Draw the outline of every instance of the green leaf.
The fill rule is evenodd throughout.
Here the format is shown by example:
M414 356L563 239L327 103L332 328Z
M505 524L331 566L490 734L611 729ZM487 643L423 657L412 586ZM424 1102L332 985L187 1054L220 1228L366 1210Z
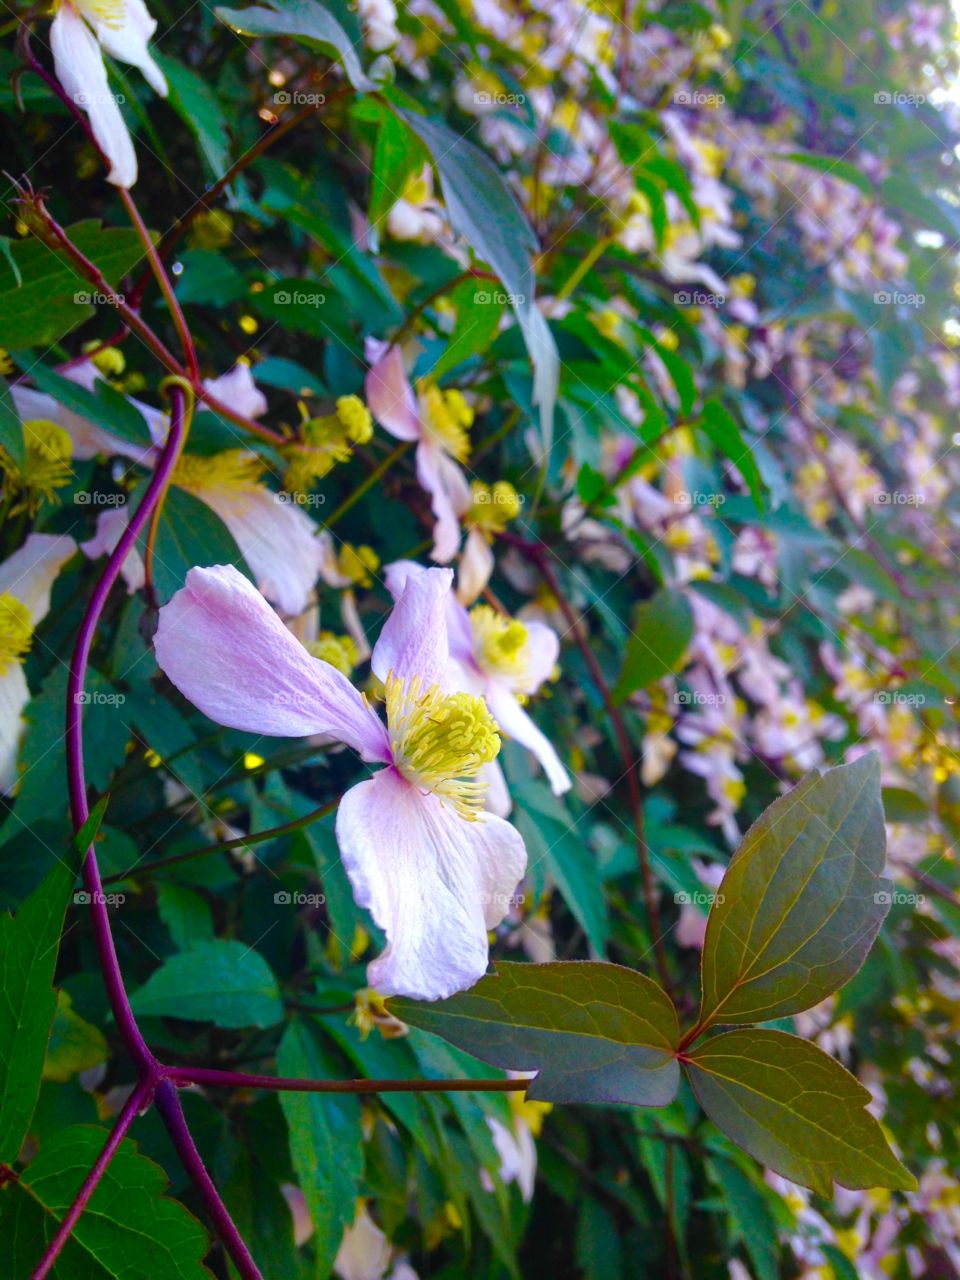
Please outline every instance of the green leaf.
M732 1160L718 1160L710 1162L709 1168L725 1202L735 1238L742 1240L756 1272L757 1280L780 1280L779 1249L776 1223L763 1194L743 1171Z
M315 1276L319 1280L328 1277L345 1228L354 1221L358 1183L363 1173L364 1161L359 1101L354 1096L284 1092L279 1096L288 1127L291 1158L314 1226ZM337 1074L323 1053L314 1033L299 1020L288 1025L277 1053L277 1068L280 1075L315 1079L332 1078Z
M701 416L695 424L734 465L742 476L757 507L762 511L766 505L766 489L750 445L746 442L737 421L720 400L713 398L706 401Z
M164 1195L168 1180L161 1167L139 1154L135 1143L125 1138L101 1178L51 1274L52 1280L169 1280L211 1280L211 1274L202 1262L210 1243L205 1230L182 1205ZM50 1241L107 1140L107 1130L93 1125L76 1125L49 1136L38 1153L0 1199L0 1236L4 1241L4 1271L14 1280L26 1280Z
M615 702L622 702L634 692L647 687L678 669L693 637L694 618L687 596L679 590L663 588L638 606L635 611L619 677L612 692Z
M433 376L440 378L443 374L471 356L485 351L497 333L503 310L502 295L487 282L471 279L465 281L448 296L456 311L456 321L447 346L432 370Z
M142 1016L173 1017L212 1023L220 1028L272 1027L283 1018L283 1009L275 977L264 959L257 952L238 941L214 939L167 959L134 994L131 1001L134 1012Z
M167 493L159 520L154 548L153 566L155 587L160 600L164 602L183 586L190 567L232 563L248 577L252 577L232 534L217 514L197 496L172 485ZM130 502L135 505L143 490L138 488ZM137 544L142 555L146 531Z
M83 857L94 842L103 822L106 811L110 801L109 793L100 797L83 825L73 838L73 847Z
M359 91L370 91L376 88L363 71L357 52L348 34L329 11L315 0L270 0L270 8L255 6L242 10L219 7L215 9L216 17L240 34L259 36L291 36L300 40L309 47L339 56L352 86Z
M215 180L221 178L229 168L229 137L227 119L220 102L207 80L175 59L155 51L153 55L167 79L169 88L169 102L195 138L209 174Z
M25 458L25 444L22 425L5 379L0 378L0 448L17 464L21 466Z
M759 1022L803 1011L835 992L857 972L867 955L890 905L889 882L880 879L885 859L885 835L881 802L879 756L873 751L853 763L808 776L790 792L776 800L751 827L729 865L709 915L702 957L703 993L700 1019L702 1024Z
M408 179L417 175L422 169L427 159L426 151L416 135L391 111L377 102L379 120L373 158L368 218L371 227L377 228L384 222L391 208L402 195Z
M779 154L774 159L798 164L827 174L833 178L849 183L873 199L876 195L876 187L874 182L854 164L832 155L825 155L808 152L797 151Z
M868 1090L838 1063L813 1044L782 1032L746 1027L714 1037L690 1051L686 1065L695 1093L708 1116L724 1133L766 1167L821 1194L831 1195L834 1181L850 1189L887 1188L913 1191L917 1182L890 1151L880 1126L865 1108L872 1098Z
M67 861L59 861L34 892L25 901L12 918L8 912L0 913L0 983L3 987L0 1002L0 1164L11 1164L17 1157L29 1127L36 1104L51 1025L56 1007L56 994L52 986L66 907L75 872Z
M95 292L92 285L61 255L36 238L13 242L9 258L0 259L0 347L11 350L50 346L93 315ZM66 233L72 242L97 265L108 281L116 282L141 262L144 248L134 230L102 228L96 220L88 220L66 228Z
M210 908L205 898L197 891L174 883L162 882L157 887L157 907L160 917L178 948L182 951L189 951L199 943L211 941L213 937L213 923Z
M131 401L114 390L108 383L101 381L96 384L96 390L92 391L40 364L26 366L29 376L39 390L51 396L57 403L124 441L149 449L153 444L145 418Z
M648 1106L666 1106L675 1096L679 1075L675 1052L679 1036L675 1009L662 990L647 977L619 966L597 962L573 962L536 965L504 962L469 991L428 1005L397 998L388 1002L389 1009L404 1021L435 1033L485 1062L507 1069L539 1072L526 1093L530 1098L556 1102L629 1103Z
M71 996L62 989L58 994L57 1003L43 1070L43 1079L63 1083L83 1071L107 1061L111 1055L106 1039L98 1028L85 1020L73 1010Z
M247 292L247 284L242 275L223 253L202 249L192 249L182 253L177 257L182 272L176 277L176 297L182 305L206 305L223 308L239 300Z
M439 121L397 108L398 113L428 148L438 172L445 206L452 228L467 240L479 259L489 264L505 287L523 334L534 368L534 403L539 405L543 448L548 453L552 444L553 416L559 373L559 356L547 323L535 306L532 256L539 249L533 231L498 168L488 155Z

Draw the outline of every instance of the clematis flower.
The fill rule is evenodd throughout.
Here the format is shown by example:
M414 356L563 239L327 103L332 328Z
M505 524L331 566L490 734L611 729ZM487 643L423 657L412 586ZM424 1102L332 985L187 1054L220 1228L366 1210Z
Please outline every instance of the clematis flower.
M34 628L49 610L52 586L60 570L76 551L76 543L69 537L34 533L0 567L0 794L13 791L17 776L17 754L22 725L22 712L31 698L23 668L23 661L31 645Z
M555 795L561 795L571 788L571 780L552 744L537 727L521 703L536 693L555 668L559 652L559 638L554 630L542 622L522 622L504 615L485 604L466 610L451 589L446 600L446 626L454 672L460 688L483 697L500 730L532 752L541 765ZM433 571L409 561L397 561L385 569L387 587L398 600L409 582Z
M473 985L485 972L488 956L487 932L501 922L527 861L520 833L505 820L483 811L484 787L476 774L496 757L500 744L495 724L481 697L451 690L445 617L453 572L437 569L411 576L381 632L372 655L372 671L385 685L386 723L340 671L309 654L247 580L232 565L191 569L185 585L160 611L155 650L158 664L182 693L215 722L248 732L285 737L324 735L348 745L367 762L383 766L371 778L352 787L340 802L335 828L343 862L357 901L386 933L389 946L368 968L369 983L380 993L436 1000Z
M56 74L64 90L74 103L87 113L95 139L110 163L109 181L124 188L131 188L137 180L137 161L132 141L115 94L110 91L103 53L139 68L159 96L167 96L167 80L149 52L148 43L157 26L141 0L61 0L50 28L50 40Z
M318 528L299 505L285 500L262 483L264 464L255 452L239 448L205 456L186 453L178 463L172 481L208 505L228 528L264 595L287 614L297 614L306 608L326 560L326 551L317 536ZM87 458L102 454L118 454L150 467L167 435L168 423L165 413L132 399L146 420L153 447L131 445L32 389L15 387L13 393L19 413L46 416L64 428L73 441L75 457ZM244 416L257 417L267 410L267 402L247 365L239 364L223 376L205 380L204 386L220 401ZM127 512L115 507L101 511L94 536L81 544L82 551L92 559L112 552L127 525ZM138 551L133 548L124 561L122 574L130 592L143 588L144 564ZM100 375L89 361L73 369L68 377L92 391Z
M471 491L461 466L469 455L468 429L472 422L472 412L458 391L443 391L427 383L416 394L406 374L402 353L398 347L368 338L366 344L366 358L370 365L365 384L365 396L371 412L378 422L397 439L416 443L416 466L419 483L430 496L435 521L432 559L444 564L455 556L460 541L460 518L471 506Z

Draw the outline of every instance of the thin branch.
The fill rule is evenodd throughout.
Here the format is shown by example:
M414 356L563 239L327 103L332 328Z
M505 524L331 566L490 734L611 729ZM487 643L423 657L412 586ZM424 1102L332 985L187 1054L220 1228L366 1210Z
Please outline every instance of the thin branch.
M137 1084L120 1113L115 1124L95 1162L37 1266L31 1274L31 1280L43 1280L47 1276L66 1243L104 1173L127 1133L134 1119L149 1106L154 1087L153 1079L143 1079Z

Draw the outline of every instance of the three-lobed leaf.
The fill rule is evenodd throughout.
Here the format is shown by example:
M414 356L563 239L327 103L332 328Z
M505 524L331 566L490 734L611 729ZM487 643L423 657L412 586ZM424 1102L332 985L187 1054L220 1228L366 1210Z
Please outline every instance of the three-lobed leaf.
M880 790L880 759L872 752L849 764L807 776L797 787L774 802L750 828L730 864L709 915L703 951L701 1024L759 1022L803 1011L836 991L857 972L867 955L889 908L889 883L880 878L885 858L885 836Z
M891 1152L878 1122L865 1109L871 1098L869 1091L834 1059L809 1042L783 1032L750 1027L711 1037L687 1053L686 1067L695 1092L705 1112L724 1133L766 1167L823 1195L831 1195L834 1181L850 1189L884 1188L914 1190L916 1181Z
M676 1011L662 989L643 975L616 965L597 962L548 963L536 965L504 962L469 991L428 1005L404 999L391 999L389 1007L401 1020L435 1033L484 1062L506 1069L539 1072L527 1091L530 1098L556 1102L628 1103L647 1106L665 1106L674 1098L680 1076L675 1054L679 1036Z

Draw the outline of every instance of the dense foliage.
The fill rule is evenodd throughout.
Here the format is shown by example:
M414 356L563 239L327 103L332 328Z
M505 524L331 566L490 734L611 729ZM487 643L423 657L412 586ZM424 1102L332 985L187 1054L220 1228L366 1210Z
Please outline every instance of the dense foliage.
M583 0L272 0L241 10L151 3L134 0L59 0L54 16L20 5L3 46L4 231L0 249L0 938L0 1247L8 1275L80 1277L476 1277L899 1277L960 1275L957 1090L960 773L956 711L958 530L957 67L953 18L946 4L587 3ZM123 1140L74 1225L67 1214L111 1132ZM321 1083L277 1091L262 1076Z

